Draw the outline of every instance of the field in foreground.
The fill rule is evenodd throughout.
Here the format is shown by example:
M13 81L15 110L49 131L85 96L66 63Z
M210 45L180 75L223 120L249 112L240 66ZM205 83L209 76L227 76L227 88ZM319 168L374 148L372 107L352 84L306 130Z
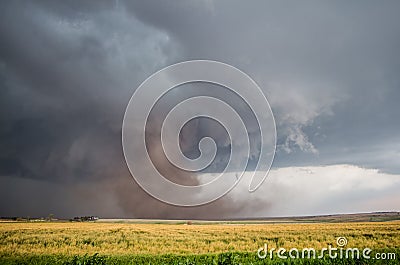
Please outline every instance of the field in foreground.
M368 247L376 251L396 253L396 260L389 261L368 260L361 263L350 263L358 260L342 260L343 264L400 264L400 222L396 221L386 222L339 223L285 224L196 224L192 225L178 224L156 224L92 223L72 223L68 222L58 223L0 223L0 263L25 263L50 264L54 263L87 264L156 264L160 263L169 264L244 264L249 263L262 264L266 261L272 264L269 259L262 260L257 257L257 250L266 243L271 248L299 249L310 248L320 250L329 246L336 247L336 238L345 237L348 241L347 247L364 249ZM337 260L326 259L324 260L306 260L306 262L318 262L318 264L338 264ZM280 264L285 260L275 258L272 262ZM296 260L299 265L302 260Z

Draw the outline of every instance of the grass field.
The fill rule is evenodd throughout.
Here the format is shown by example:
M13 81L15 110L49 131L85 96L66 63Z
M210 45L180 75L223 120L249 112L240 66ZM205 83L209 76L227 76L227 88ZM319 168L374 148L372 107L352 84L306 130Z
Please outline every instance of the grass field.
M396 259L391 261L367 260L360 261L354 260L341 260L342 264L400 264L400 221L385 222L339 223L283 224L245 224L241 223L201 224L161 224L99 223L46 222L40 223L6 222L0 223L0 264L111 264L266 264L281 264L287 262L297 264L339 264L337 260L328 259L320 260L283 260L278 258L262 260L257 257L257 250L266 243L269 247L291 249L314 248L318 250L329 246L336 247L336 237L345 237L349 243L345 247L356 247L362 249L368 247L375 251L390 252L396 253Z

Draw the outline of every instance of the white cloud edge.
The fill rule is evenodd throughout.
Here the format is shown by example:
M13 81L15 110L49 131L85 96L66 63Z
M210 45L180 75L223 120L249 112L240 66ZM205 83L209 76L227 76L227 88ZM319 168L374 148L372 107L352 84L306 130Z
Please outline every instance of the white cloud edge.
M249 193L247 189L251 176L251 172L246 172L240 182L228 195L236 202L247 202L243 205L249 205L248 209L244 209L239 215L268 216L317 215L318 214L349 213L383 211L400 211L400 175L384 173L376 169L370 169L348 164L336 164L338 165L293 167L286 167L271 169L268 176L262 186L255 193ZM217 175L208 173L199 176L203 181L211 179ZM227 176L235 177L238 172L230 172ZM258 205L251 207L252 203L265 204L265 208ZM254 211L255 208L261 208L261 210Z

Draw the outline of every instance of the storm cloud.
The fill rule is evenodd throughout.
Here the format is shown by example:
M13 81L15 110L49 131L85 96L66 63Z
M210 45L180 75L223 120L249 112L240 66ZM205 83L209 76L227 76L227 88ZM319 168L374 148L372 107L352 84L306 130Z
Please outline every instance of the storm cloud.
M287 176L285 169L293 167L294 172L300 167L322 167L328 165L352 165L357 168L380 171L368 178L383 178L400 175L400 124L398 120L400 92L400 19L398 15L400 4L396 1L355 3L308 1L304 2L256 1L250 3L238 1L196 1L174 2L144 1L71 1L67 2L39 1L35 2L3 1L0 5L0 216L19 215L42 216L51 213L61 217L92 214L104 217L223 218L281 214L273 206L277 203L272 196L246 196L242 193L234 193L206 206L191 208L173 207L157 201L141 190L131 177L124 160L121 143L121 129L124 112L132 93L148 76L170 64L191 59L210 59L232 64L250 75L260 86L269 99L277 123L278 143L273 169L281 179ZM226 148L224 131L205 121L198 121L188 126L183 145L189 155L196 152L197 140L211 132L220 136L219 148ZM325 201L331 211L359 211L367 209L356 204L341 208L343 202ZM327 186L334 185L331 176L324 170L316 170ZM355 179L350 171L343 170L339 182ZM214 172L226 162L223 154L213 167ZM311 208L306 214L321 213L323 205ZM370 210L386 210L383 200ZM170 103L184 97L178 93L170 98ZM302 214L294 210L282 214ZM236 101L233 97L227 96L227 100ZM173 170L172 177L180 177ZM250 211L245 205L253 205Z

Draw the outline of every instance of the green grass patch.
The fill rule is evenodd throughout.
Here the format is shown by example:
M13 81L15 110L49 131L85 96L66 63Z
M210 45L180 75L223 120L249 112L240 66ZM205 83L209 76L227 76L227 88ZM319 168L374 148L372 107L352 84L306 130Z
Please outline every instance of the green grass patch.
M71 265L103 265L130 264L134 265L149 264L162 264L183 265L202 264L225 265L254 264L252 265L263 264L315 264L352 264L356 265L371 264L387 264L389 265L400 264L400 249L384 249L374 252L387 253L396 253L396 259L392 260L362 259L332 259L327 256L323 259L281 259L277 257L273 259L261 259L257 257L256 253L238 252L231 252L216 254L188 255L178 255L174 254L158 255L134 255L108 256L95 254L93 255L69 256L55 255L36 255L14 256L0 256L0 264L13 265L31 264L38 265L50 264Z

